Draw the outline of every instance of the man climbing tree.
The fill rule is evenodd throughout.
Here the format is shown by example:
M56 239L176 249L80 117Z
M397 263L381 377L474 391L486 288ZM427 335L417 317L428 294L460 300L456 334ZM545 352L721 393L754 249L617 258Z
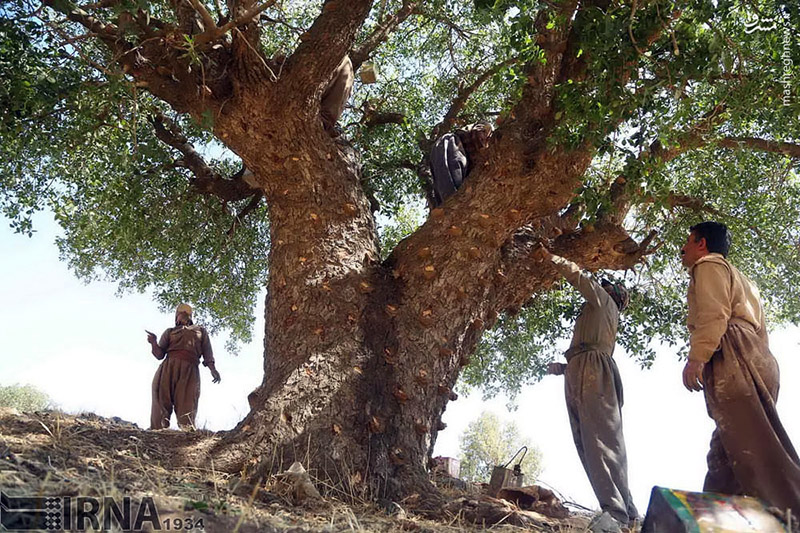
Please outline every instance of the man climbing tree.
M491 124L485 122L472 125L452 133L448 133L437 139L433 146L430 157L433 180L434 205L438 206L447 198L460 188L472 167L479 151L487 147L492 128Z
M339 65L335 70L332 78L322 95L321 102L321 115L324 128L330 132L335 132L335 126L342 114L347 101L351 93L354 81L354 75L352 63L349 57L345 56Z
M556 284L556 273L530 258L534 243L545 240L550 250L589 271L635 269L640 290L620 334L621 343L644 348L652 335L671 340L681 332L681 292L670 257L680 244L683 222L716 212L751 241L742 252L779 321L799 317L797 251L800 189L796 172L798 119L796 71L783 78L783 32L798 33L797 6L757 0L617 2L585 0L467 2L338 0L289 2L242 0L219 2L9 0L0 11L0 121L2 209L17 231L32 233L32 213L48 206L62 226L61 253L79 276L89 279L101 272L130 290L152 289L163 305L176 305L178 295L195 302L211 332L225 326L238 340L249 340L256 296L266 287L263 382L250 396L251 411L234 431L211 438L206 447L217 468L263 478L276 464L292 464L298 450L318 478L345 484L348 493L398 498L417 492L437 503L424 469L458 376L488 389L514 389L540 376L551 354L548 349L572 303ZM433 140L480 117L497 117L497 128L461 189L383 257L369 198L375 196L386 219L424 192ZM381 66L381 83L355 89L353 107L340 121L343 139L332 139L322 126L321 97L346 55L356 71L367 59ZM742 19L753 9L782 23L774 32L746 30ZM787 39L785 53L800 65L797 40ZM172 5L203 22L190 27ZM236 169L253 171L246 181Z

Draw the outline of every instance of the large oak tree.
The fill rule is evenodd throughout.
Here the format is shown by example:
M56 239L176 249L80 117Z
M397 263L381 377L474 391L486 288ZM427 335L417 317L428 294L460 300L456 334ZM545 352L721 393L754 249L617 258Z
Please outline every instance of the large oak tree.
M234 341L249 340L256 297L266 287L263 382L249 397L252 412L233 430L210 439L197 449L216 455L217 467L261 477L297 458L347 493L397 496L427 489L425 463L458 378L492 391L517 388L538 378L576 304L550 267L531 260L530 252L540 240L586 269L614 271L635 286L632 309L623 326L622 339L646 364L652 356L651 339L674 343L681 337L683 278L676 256L689 224L709 217L727 222L735 232L733 260L759 283L775 322L795 321L800 317L798 83L800 13L794 3L765 0L475 0L331 0L327 1L181 0L9 0L0 9L0 173L3 211L17 231L30 233L32 213L47 206L64 229L60 251L79 276L117 279L123 290L152 290L165 306L189 299L213 327L228 328ZM416 215L430 191L427 155L436 136L477 119L497 120L490 147L478 157L463 188L438 208ZM357 67L369 61L378 66L378 84L357 84L338 139L324 132L319 114L320 96L345 53Z

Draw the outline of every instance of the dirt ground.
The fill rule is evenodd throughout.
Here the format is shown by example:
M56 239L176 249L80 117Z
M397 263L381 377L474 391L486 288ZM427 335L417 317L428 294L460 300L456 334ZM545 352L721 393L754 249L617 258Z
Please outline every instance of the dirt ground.
M501 508L504 513L501 524L481 526L468 521L477 507L476 494L443 488L443 493L456 503L434 521L413 514L413 502L399 502L390 512L371 502L345 504L330 497L294 505L286 493L246 485L237 476L216 471L212 462L207 468L174 467L171 463L172 451L178 448L187 451L214 437L211 432L146 431L118 419L106 419L93 414L72 415L51 411L21 414L13 410L0 409L0 490L7 496L70 496L74 506L78 497L111 497L120 502L125 495L132 499L134 516L137 506L149 498L154 502L163 529L200 530L215 533L279 532L286 533L317 532L388 532L412 531L434 533L493 531L501 533L527 531L566 533L584 531L590 517L589 513L573 510L567 518L555 519L530 511L522 511L511 503ZM521 523L526 527L511 526L506 523Z

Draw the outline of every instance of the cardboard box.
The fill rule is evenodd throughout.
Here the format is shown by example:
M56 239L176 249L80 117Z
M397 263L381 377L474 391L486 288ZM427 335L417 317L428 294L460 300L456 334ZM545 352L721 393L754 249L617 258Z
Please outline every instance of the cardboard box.
M433 458L436 464L435 468L441 472L454 478L459 478L460 472L460 461L455 458L438 456L440 457Z
M759 499L742 496L733 496L713 493L680 491L656 486L652 490L647 513L640 533L784 533L788 530L774 515L767 510L767 506Z

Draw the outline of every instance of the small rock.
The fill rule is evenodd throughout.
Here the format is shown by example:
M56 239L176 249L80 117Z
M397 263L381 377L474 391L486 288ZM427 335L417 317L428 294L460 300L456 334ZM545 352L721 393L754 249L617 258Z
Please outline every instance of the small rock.
M288 470L278 475L284 486L292 496L295 503L298 504L308 499L315 500L321 500L322 498L320 494L314 486L307 472L299 462L294 462Z
M407 514L405 510L397 503L393 501L386 499L380 499L378 502L379 506L383 509L386 514L395 517L399 520L403 520L407 518Z
M588 527L588 531L592 533L621 533L621 529L619 525L607 512L603 512L603 513L594 517Z
M454 488L459 490L466 491L468 487L466 482L458 478L437 471L434 474L434 482L439 485L446 487Z
M133 428L139 429L139 426L135 423L122 419L119 417L115 416L110 419L110 420L112 424L114 424L126 426Z
M417 523L411 520L403 518L398 520L398 523L401 529L405 531L421 531L421 526Z
M0 459L16 463L17 459L13 452L0 440Z

